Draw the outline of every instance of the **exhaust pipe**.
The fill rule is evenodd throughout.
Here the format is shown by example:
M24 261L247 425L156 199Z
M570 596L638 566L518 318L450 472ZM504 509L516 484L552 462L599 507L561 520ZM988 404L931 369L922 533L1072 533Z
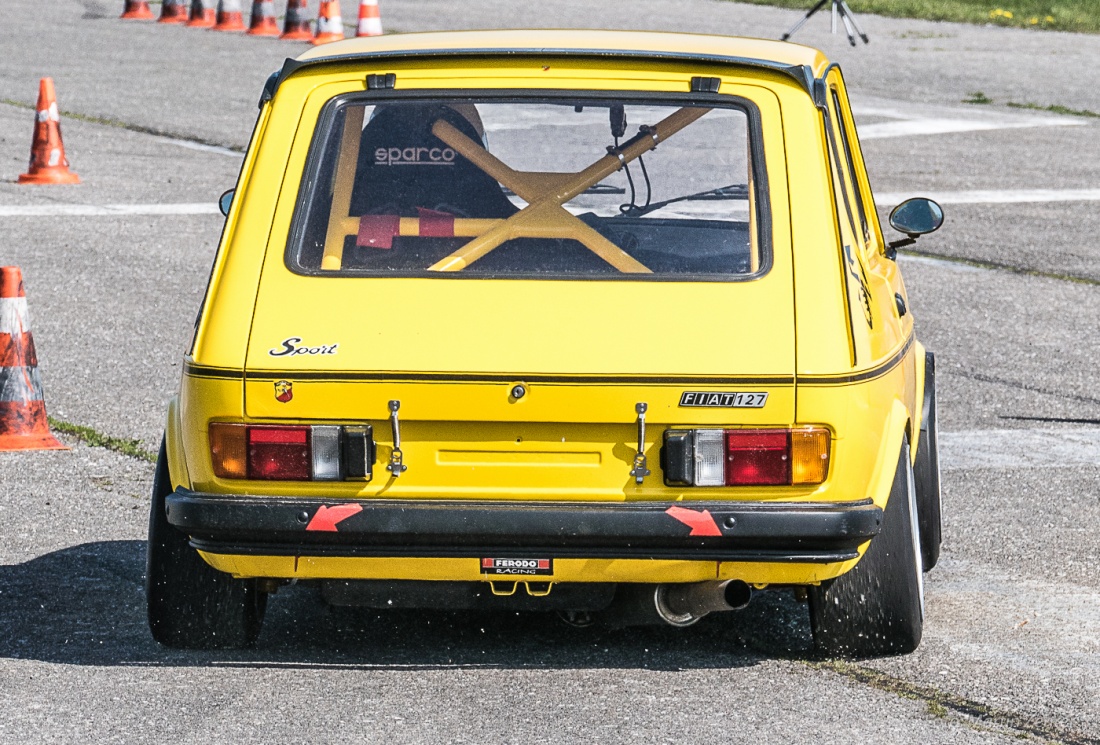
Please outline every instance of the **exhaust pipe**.
M642 625L665 624L677 627L690 626L709 613L743 609L750 601L754 590L742 580L728 580L685 584L643 585L621 585L615 601L605 617L612 627L625 627Z
M704 582L688 584L672 584L659 586L654 597L656 610L661 619L671 625L681 627L691 625L709 613L743 609L751 601L753 590L748 584L740 580L728 580L721 582Z

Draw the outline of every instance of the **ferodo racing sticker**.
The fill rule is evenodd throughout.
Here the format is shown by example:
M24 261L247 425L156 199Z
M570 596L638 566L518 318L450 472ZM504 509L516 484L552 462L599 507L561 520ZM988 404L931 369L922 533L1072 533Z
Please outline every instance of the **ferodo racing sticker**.
M553 560L548 558L544 559L496 558L481 558L481 570L482 574L501 575L553 575Z

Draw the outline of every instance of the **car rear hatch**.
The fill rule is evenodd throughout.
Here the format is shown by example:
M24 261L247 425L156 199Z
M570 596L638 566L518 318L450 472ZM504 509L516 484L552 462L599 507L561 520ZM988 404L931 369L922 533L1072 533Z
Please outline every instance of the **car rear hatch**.
M658 467L662 430L685 426L790 425L794 416L794 340L789 278L776 271L756 281L732 283L568 282L300 277L285 271L264 273L248 352L245 390L247 415L251 420L371 425L379 448L375 478L361 492L406 497L595 500L669 497ZM680 406L687 392L768 393L761 408ZM652 474L639 488L630 474L637 449L637 403L646 403L646 453ZM398 418L405 471L397 480L383 470L393 441L389 401L400 401Z

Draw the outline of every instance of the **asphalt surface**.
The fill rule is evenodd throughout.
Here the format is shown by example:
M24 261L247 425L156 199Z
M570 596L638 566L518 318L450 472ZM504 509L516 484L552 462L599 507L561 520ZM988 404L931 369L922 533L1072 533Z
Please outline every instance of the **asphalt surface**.
M145 630L143 579L151 463L63 436L72 451L0 454L0 742L757 742L1100 742L1100 395L1096 391L1100 211L1095 201L1005 201L945 204L949 223L901 258L920 339L937 353L944 456L944 558L927 579L926 638L914 655L870 662L836 663L812 657L806 608L785 593L764 594L740 613L707 617L691 630L576 631L539 615L372 612L329 608L305 588L275 595L257 648L234 653L182 653L159 648ZM19 209L85 205L212 204L235 180L264 77L305 45L116 20L122 2L6 0L0 35L0 263L22 266L50 415L155 450L220 232L219 214L21 217ZM1100 63L1100 37L860 16L872 44L851 48L817 16L795 38L822 48L845 68L875 190L884 195L994 192L1006 198L1034 191L1100 188L1099 120L1007 106L1008 102L1100 112L1100 90L1082 73ZM798 12L709 0L515 3L499 1L382 0L386 31L494 27L661 28L776 37L799 17ZM13 184L26 165L37 79L48 74L56 79L68 156L85 183L74 187L26 187ZM352 22L356 3L343 0L344 21ZM962 103L980 90L993 104Z

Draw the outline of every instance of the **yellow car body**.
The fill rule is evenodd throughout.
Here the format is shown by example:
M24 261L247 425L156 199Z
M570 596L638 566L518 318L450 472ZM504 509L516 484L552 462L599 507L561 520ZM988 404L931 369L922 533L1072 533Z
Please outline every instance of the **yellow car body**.
M176 400L169 407L166 436L169 518L212 568L238 579L260 579L269 587L286 580L479 582L496 595L545 595L572 583L697 583L737 579L751 587L820 586L856 567L886 509L903 443L914 463L921 445L926 353L915 337L904 284L879 225L841 72L815 49L771 41L660 33L508 31L402 35L339 42L305 53L269 81L226 223ZM576 281L522 277L359 276L292 271L285 260L316 131L330 102L345 96L460 96L471 90L483 96L566 92L721 105L723 96L749 103L758 113L769 217L770 265L743 281ZM755 486L670 486L662 470L665 431L706 429L826 430L825 479L819 483ZM212 460L211 424L369 426L376 454L371 480L278 481L220 477ZM425 545L378 543L368 521L397 521L418 507L437 509L435 522L484 520L533 510L552 523L556 504L608 518L659 505L663 515L691 509L689 521L667 518L668 529L685 540L653 544L620 535L612 547L576 540L496 536L497 545L449 544L443 528ZM799 549L799 538L737 544L739 512L722 521L715 505L820 509L855 506L871 527L855 546L850 539ZM485 573L483 559L500 554L552 559L551 571L532 576ZM758 408L684 406L688 394L768 394ZM399 472L385 470L395 460L390 401L399 401ZM344 509L323 532L306 532L318 513ZM246 511L210 517L197 508L220 501ZM639 404L644 403L644 446L638 452ZM294 505L283 523L270 522L281 505ZM633 477L638 455L644 455L649 475ZM364 531L358 543L343 536L354 523ZM530 182L552 190L559 182L547 176ZM714 528L695 529L700 515L712 516ZM253 531L231 532L260 513ZM575 538L583 519L562 527ZM845 532L842 518L828 529Z

